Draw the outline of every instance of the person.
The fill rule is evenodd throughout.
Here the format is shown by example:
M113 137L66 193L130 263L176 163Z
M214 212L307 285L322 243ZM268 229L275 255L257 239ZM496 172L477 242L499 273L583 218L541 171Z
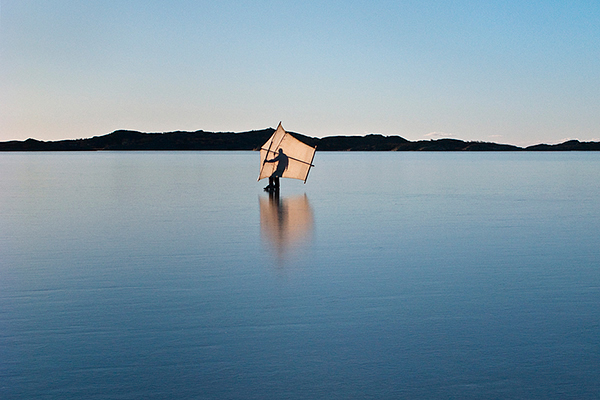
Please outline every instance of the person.
M276 168L269 178L269 185L264 189L268 191L271 190L279 190L279 179L287 168L289 163L289 159L287 155L283 151L280 147L279 153L276 157L270 160L266 159L265 162L272 163L276 162L278 163Z

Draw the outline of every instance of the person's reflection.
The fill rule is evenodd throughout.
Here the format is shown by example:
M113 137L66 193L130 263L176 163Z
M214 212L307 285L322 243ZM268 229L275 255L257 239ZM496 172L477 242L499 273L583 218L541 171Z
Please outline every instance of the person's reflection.
M291 251L304 243L310 238L313 228L313 213L306 195L287 198L280 198L279 192L270 192L268 198L260 197L260 213L261 231L263 236L272 248L280 263L284 262L290 255Z

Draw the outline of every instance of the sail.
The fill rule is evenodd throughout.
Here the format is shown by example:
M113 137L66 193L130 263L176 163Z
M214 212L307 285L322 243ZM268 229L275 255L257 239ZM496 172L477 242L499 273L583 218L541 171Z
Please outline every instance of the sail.
M260 148L260 171L258 180L269 177L277 170L279 162L266 162L266 160L271 160L275 158L280 154L280 149L287 157L287 165L280 176L284 178L289 178L302 180L306 182L312 163L316 149L300 141L285 131L280 122L278 128L265 144Z

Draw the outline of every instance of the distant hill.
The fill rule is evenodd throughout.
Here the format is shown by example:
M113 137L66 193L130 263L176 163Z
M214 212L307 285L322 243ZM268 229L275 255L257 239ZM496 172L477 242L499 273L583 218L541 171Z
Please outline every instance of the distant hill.
M526 150L533 151L600 151L600 142L581 142L577 140L570 140L563 143L552 145L544 144L540 144L527 147Z
M52 141L31 140L0 142L0 151L87 151L110 150L258 150L275 131L271 128L266 129L236 133L230 132L206 132L201 130L193 132L144 133L135 131L119 130L106 135L83 139ZM554 145L540 144L524 148L510 145L487 142L467 142L455 139L449 139L410 141L398 136L369 135L363 136L335 136L316 138L290 132L296 138L312 146L317 146L318 151L575 151L600 151L600 142L581 142L574 140Z

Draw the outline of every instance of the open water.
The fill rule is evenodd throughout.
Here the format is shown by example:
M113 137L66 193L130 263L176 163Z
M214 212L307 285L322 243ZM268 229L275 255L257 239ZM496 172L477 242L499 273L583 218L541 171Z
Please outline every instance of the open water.
M600 153L317 153L308 182L283 180L279 199L262 192L265 181L258 182L258 152L95 152L91 153L0 153L0 399L600 399Z

